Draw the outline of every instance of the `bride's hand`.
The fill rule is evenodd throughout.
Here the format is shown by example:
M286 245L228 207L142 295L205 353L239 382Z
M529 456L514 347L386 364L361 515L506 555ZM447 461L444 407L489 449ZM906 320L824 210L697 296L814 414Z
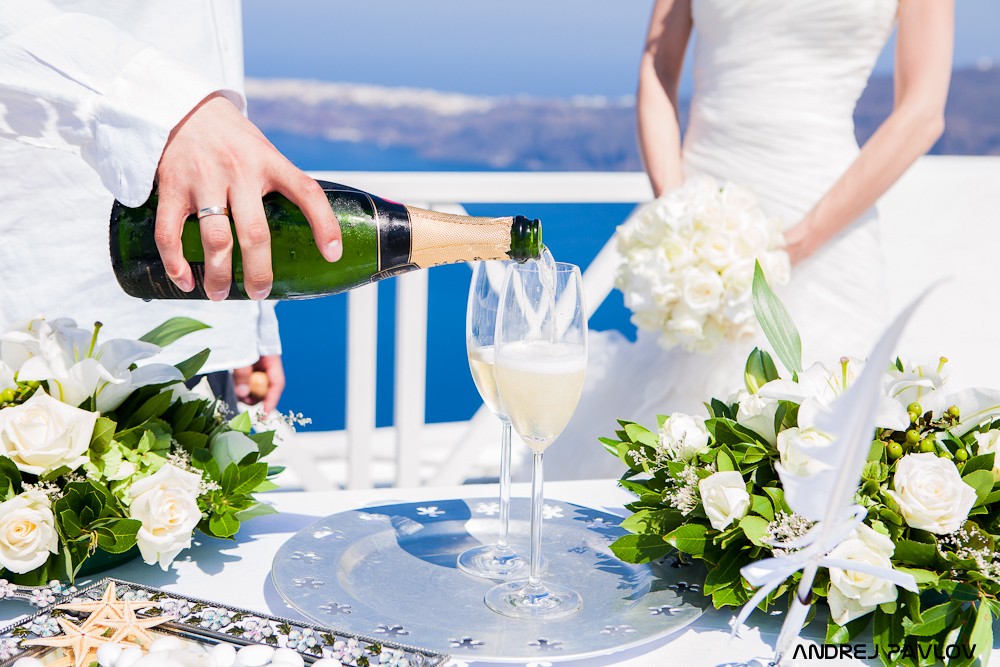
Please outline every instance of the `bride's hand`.
M785 243L784 249L788 253L791 265L794 266L814 253L823 244L823 239L813 230L808 217L784 233Z

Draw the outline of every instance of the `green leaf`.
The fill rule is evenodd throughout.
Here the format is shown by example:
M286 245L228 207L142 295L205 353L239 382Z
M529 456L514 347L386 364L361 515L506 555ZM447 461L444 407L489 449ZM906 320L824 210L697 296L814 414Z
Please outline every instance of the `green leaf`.
M983 504L992 490L994 484L992 470L977 470L970 473L963 475L962 480L967 484L975 489L978 498L976 506Z
M253 433L248 436L258 445L258 448L260 458L264 458L276 449L277 445L273 442L275 435L275 431L265 431L267 432Z
M123 553L133 547L136 543L136 537L138 530L142 527L142 522L136 519L122 518L106 526L97 529L97 541L99 547L110 553Z
M871 619L871 614L866 614L853 620L842 626L837 625L831 617L828 621L826 639L826 644L846 644L852 641L864 631L868 626Z
M912 568L896 565L894 569L912 575L918 584L928 584L935 585L938 583L940 575L933 571L925 569L916 568Z
M185 431L174 435L174 437L177 441L188 453L193 453L194 449L199 449L203 450L207 449L208 442L208 438L206 434L189 431Z
M185 381L189 380L195 376L202 367L209 357L210 353L210 349L206 348L174 366L182 373Z
M625 430L629 438L634 442L646 445L651 447L655 447L659 445L659 436L641 425L633 423L630 423L625 426Z
M950 601L921 611L921 622L917 623L911 621L909 617L904 617L902 621L907 634L925 637L935 635L950 627L961 608L961 603Z
M768 546L761 541L766 531L769 521L761 517L753 515L749 515L740 520L739 525L748 539L756 546Z
M752 297L755 313L764 333L781 362L789 371L797 373L803 370L801 359L801 342L799 334L786 308L768 284L759 263L757 261L753 280Z
M671 508L670 509L648 510L642 510L631 515L620 524L622 528L636 534L654 534L660 536L670 533L683 523L684 518L677 509Z
M706 576L704 590L706 594L715 590L731 586L741 581L740 568L749 562L745 552L738 549L730 549L725 552L717 567L710 569Z
M229 422L229 427L233 430L240 431L245 434L249 434L251 430L252 424L249 412L243 412Z
M611 551L621 560L625 562L641 564L661 558L671 551L672 547L665 542L663 538L657 535L637 535L629 534L618 538L610 547Z
M702 524L694 523L690 523L679 527L667 535L662 539L680 551L695 556L699 556L704 554L709 539L706 535L708 527Z
M128 421L128 427L131 428L141 425L152 418L157 417L165 411L171 405L171 394L169 393L158 393L145 402L132 416Z
M963 474L966 475L974 471L983 470L992 471L994 465L995 453L991 452L989 453L972 457L966 462L962 470Z
M975 623L970 638L970 645L975 647L975 653L979 656L982 667L986 667L993 647L993 640L992 617L988 604L982 599L979 603L975 618Z
M271 505L263 503L258 503L248 509L236 513L235 518L242 523L256 517L276 514L280 513Z
M226 512L216 512L211 515L209 521L209 529L212 536L219 538L225 538L230 537L238 531L240 526L240 522L232 513Z
M14 463L13 460L5 456L0 456L0 500L6 500L13 496L21 493L23 489L21 473Z
M239 469L238 483L231 493L237 495L251 494L260 484L266 480L267 472L267 464L263 462L258 462L253 464Z
M261 493L276 490L281 488L280 485L266 479L258 485L252 492L255 493Z
M738 471L731 451L725 445L721 445L717 450L716 461L718 472L729 471Z
M210 326L201 322L185 317L174 317L139 338L140 341L154 344L163 347L190 333L203 329L211 328Z
M180 404L171 419L171 425L173 432L181 432L185 430L199 410L199 406L200 401L189 401Z
M901 540L896 543L893 555L893 559L904 563L908 563L920 567L933 567L937 560L937 549L935 545L916 542L909 540Z
M767 519L769 522L774 520L774 511L772 503L768 497L757 495L753 495L751 499L751 510L755 513Z
M112 441L117 425L114 421L102 416L97 419L95 424L91 441L90 448L99 452L103 452Z

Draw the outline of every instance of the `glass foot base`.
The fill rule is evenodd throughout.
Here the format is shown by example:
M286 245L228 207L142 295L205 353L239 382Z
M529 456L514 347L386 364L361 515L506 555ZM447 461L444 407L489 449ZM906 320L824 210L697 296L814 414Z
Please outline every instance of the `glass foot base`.
M530 561L526 556L518 555L528 552L524 548L511 545L504 552L500 552L495 545L483 545L465 551L459 554L457 562L459 569L471 575L483 578L504 580L511 579L524 579L528 576L530 568ZM544 559L541 564L541 570L545 567Z
M582 597L576 592L563 586L543 582L533 588L526 580L503 583L490 589L485 596L485 603L492 611L508 617L531 620L548 620L570 615L578 611L582 605Z

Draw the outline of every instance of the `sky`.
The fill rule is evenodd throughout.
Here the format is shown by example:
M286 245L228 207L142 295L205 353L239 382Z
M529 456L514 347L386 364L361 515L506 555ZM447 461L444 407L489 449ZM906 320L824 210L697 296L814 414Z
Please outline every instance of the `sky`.
M576 95L602 95L613 97L635 94L637 70L653 0L285 0L279 5L272 0L243 0L245 66L247 76L315 79L424 88L487 95L527 95L564 98ZM1000 0L956 0L956 68L972 67L988 58L1000 67ZM891 44L880 60L876 72L891 73Z

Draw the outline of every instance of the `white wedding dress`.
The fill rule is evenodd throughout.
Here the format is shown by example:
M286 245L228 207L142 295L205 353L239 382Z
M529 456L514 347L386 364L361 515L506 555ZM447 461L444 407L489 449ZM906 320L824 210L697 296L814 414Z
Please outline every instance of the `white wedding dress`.
M695 32L694 87L689 124L682 147L685 175L704 173L753 188L765 213L783 217L787 228L797 223L848 168L860 151L854 135L853 112L879 54L891 33L897 11L897 0L691 0ZM598 443L599 436L613 437L617 418L631 419L655 430L657 414L706 412L702 404L714 396L724 399L742 387L744 363L754 345L768 346L762 338L745 345L726 344L710 356L658 348L655 334L640 334L634 345L616 332L591 332L587 382L578 409L566 430L546 452L546 476L550 479L581 479L619 476L625 468ZM876 213L874 208L792 270L790 284L776 290L789 310L802 338L804 365L821 360L829 365L844 355L865 357L889 319ZM528 461L521 462L516 477L526 478Z

